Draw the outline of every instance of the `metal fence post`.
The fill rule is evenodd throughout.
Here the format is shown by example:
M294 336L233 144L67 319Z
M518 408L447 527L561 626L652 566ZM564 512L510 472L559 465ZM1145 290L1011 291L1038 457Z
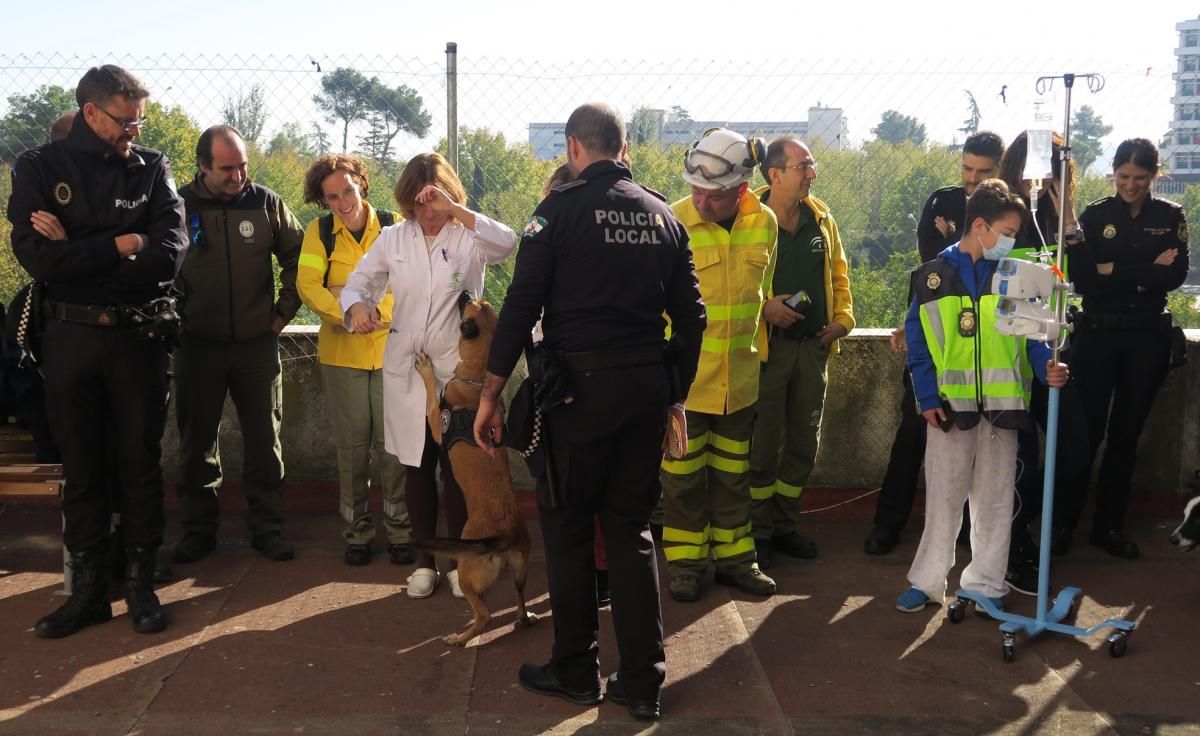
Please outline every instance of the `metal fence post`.
M458 137L457 114L457 42L448 42L446 46L447 64L446 71L447 85L447 149L449 156L449 163L456 172L458 168Z

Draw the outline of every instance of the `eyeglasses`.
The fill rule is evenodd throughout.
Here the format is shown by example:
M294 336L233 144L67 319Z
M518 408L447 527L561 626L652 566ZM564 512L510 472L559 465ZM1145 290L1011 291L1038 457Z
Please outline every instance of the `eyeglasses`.
M810 170L815 172L818 167L817 161L806 161L799 164L778 167L784 170L794 169L802 172Z
M144 117L132 119L127 119L116 117L99 105L94 106L106 115L119 126L121 127L123 132L131 135L135 129L139 132L145 127L148 119Z

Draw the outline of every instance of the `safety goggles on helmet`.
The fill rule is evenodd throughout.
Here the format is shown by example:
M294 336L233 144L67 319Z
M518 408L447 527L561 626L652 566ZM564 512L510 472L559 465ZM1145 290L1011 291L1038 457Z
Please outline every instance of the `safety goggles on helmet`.
M684 165L685 171L689 174L699 174L707 179L715 179L726 176L734 172L738 165L720 156L693 147L686 152Z

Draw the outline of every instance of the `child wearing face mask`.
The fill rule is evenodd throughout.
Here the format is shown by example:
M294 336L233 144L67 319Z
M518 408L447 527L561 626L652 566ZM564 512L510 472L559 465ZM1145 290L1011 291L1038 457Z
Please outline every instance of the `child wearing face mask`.
M912 587L899 597L896 609L910 613L943 601L965 501L970 499L972 560L962 573L959 586L988 598L999 609L1009 586L1005 582L1013 507L1018 428L1030 426L1029 403L1033 376L1059 389L1068 382L1067 366L1052 363L1049 345L997 332L995 314L999 297L992 294L992 281L999 261L1010 253L1028 212L1022 200L1001 180L993 179L982 182L968 200L963 239L914 271L911 284L912 303L905 323L908 360L919 410L927 422L925 529L908 577Z

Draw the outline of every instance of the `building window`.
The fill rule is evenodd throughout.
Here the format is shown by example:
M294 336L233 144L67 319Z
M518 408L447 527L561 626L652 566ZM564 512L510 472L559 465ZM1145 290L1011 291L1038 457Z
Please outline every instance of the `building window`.
M1192 103L1187 104L1178 105L1179 113L1179 119L1185 121L1200 120L1200 104Z
M1178 145L1185 146L1200 145L1200 131L1190 130L1177 132L1177 141Z
M1187 171L1200 169L1200 154L1184 153L1177 153L1174 157L1174 170L1179 171Z
M1200 30L1195 29L1187 30L1182 32L1182 45L1185 47L1200 47Z
M1179 95L1185 97L1195 96L1200 93L1200 83L1193 81L1182 81L1179 86Z
M1183 73L1200 71L1200 55L1186 55L1180 57L1179 66L1179 71Z

